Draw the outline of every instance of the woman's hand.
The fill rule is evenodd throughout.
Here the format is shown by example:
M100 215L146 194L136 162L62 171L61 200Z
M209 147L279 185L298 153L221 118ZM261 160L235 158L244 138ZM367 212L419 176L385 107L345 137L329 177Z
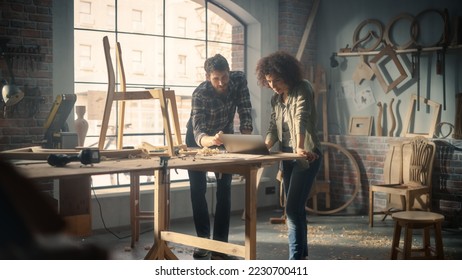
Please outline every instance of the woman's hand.
M311 162L319 158L318 154L315 153L310 151L306 151L305 149L297 148L297 152L296 153L303 156L310 162Z
M265 141L265 144L268 150L272 150L271 149L273 145L274 144L268 141Z

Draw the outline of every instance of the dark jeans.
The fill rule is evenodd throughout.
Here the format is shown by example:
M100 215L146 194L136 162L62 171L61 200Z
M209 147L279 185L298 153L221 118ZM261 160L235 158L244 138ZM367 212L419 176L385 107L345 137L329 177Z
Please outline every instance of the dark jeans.
M209 212L206 197L207 185L206 172L198 171L188 171L190 183L190 193L193 213L193 217L197 236L200 237L210 238L211 234ZM230 219L231 201L231 189L232 174L215 174L217 179L216 202L213 235L213 239L215 240L227 242L228 240ZM198 147L198 146L194 139L191 123L188 122L186 137L186 143L188 147Z
M294 160L283 161L282 164L284 187L284 191L286 196L286 204L285 208L286 212L288 230L289 248L289 259L294 259L296 260L303 259L308 256L307 223L305 206L317 173L320 169L322 158L322 153L317 149L315 150L319 157L316 161L311 162L309 168L306 169L301 166ZM283 149L284 152L292 152L292 149Z
M210 238L211 234L208 206L206 198L206 190L207 186L206 177L206 172L196 171L188 171L190 182L191 200L192 204L193 216L197 236L201 237ZM230 190L232 178L232 174L214 174L217 178L216 203L214 223L213 234L213 239L226 242L228 241L230 219L231 201L231 194Z

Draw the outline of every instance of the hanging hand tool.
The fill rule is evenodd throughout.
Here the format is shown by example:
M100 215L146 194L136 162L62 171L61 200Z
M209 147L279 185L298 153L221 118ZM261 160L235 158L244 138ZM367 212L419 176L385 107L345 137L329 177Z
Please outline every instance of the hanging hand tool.
M418 112L420 109L420 60L421 48L419 47L416 52L412 54L412 78L415 78L417 83L417 93L416 108Z
M442 75L443 95L443 110L446 110L446 95L445 76L445 57L446 47L444 46L441 51L437 51L437 55L436 74L438 75Z

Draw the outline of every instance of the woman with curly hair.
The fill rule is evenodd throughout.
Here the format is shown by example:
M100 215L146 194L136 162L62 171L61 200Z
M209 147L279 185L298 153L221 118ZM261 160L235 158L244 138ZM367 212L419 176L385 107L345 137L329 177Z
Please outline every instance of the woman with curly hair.
M290 54L279 51L260 59L256 68L257 79L260 86L272 89L274 93L271 99L272 112L269 127L264 141L269 149L279 142L280 151L285 152L296 153L303 156L303 159L282 161L282 166L284 191L286 198L286 220L288 227L289 251L289 259L308 259L307 225L305 205L317 173L320 168L322 156L320 149L320 142L316 133L316 112L313 89L309 81L303 79L303 72L300 62Z

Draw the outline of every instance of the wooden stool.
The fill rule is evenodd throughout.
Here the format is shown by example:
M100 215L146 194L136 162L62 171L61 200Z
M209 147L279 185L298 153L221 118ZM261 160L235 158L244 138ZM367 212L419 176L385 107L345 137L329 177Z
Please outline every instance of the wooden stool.
M397 259L398 253L399 252L403 253L403 259L443 259L444 257L443 247L441 226L444 216L437 213L421 211L403 211L392 214L392 218L396 221L394 231L392 246L391 259ZM412 239L413 229L423 229L423 248L412 248ZM435 248L430 247L430 229L434 228ZM401 234L401 230L404 226L405 231L404 238L404 245L401 249L399 245ZM413 257L411 252L424 253Z
M135 243L139 241L140 231L140 220L149 220L153 221L154 217L154 211L142 211L140 207L140 175L149 175L141 173L131 172L130 175L130 215L131 237L131 248L135 248Z

